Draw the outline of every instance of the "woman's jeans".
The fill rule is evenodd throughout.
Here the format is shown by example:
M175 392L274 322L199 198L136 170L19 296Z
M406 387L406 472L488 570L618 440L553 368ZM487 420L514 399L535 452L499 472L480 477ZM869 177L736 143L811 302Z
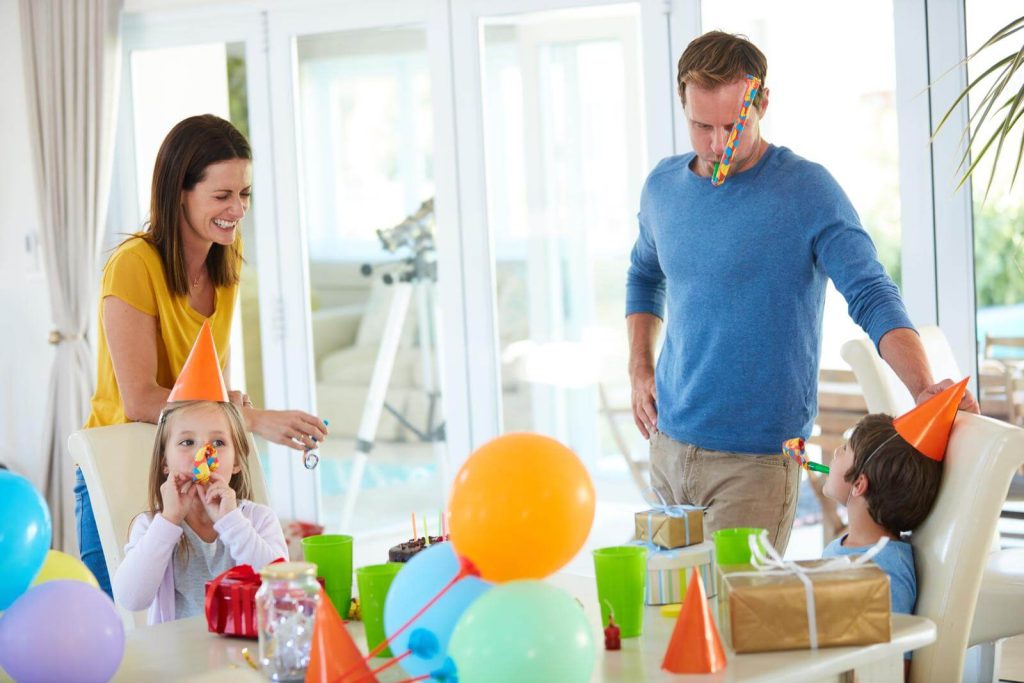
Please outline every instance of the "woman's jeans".
M75 499L75 513L81 560L94 575L103 591L112 598L112 592L104 554L100 541L89 494L80 468L76 468L76 481L74 489Z

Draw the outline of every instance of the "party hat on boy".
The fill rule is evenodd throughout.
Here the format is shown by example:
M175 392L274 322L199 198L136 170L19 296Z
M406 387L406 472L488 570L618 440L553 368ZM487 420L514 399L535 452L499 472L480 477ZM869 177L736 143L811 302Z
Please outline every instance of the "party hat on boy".
M321 598L316 610L309 664L306 672L305 683L375 683L378 679L371 672L361 652L345 628L343 621L325 593L321 590Z
M205 320L198 336L168 398L168 402L202 400L209 401L228 402L229 400L209 321Z
M695 567L691 574L685 597L664 657L661 668L675 674L704 674L718 672L726 667L726 658L718 632L709 610L703 585L699 571Z
M967 377L930 398L903 415L894 419L893 424L898 434L919 452L931 459L941 462L944 458L949 437L959 404L964 395L969 378Z

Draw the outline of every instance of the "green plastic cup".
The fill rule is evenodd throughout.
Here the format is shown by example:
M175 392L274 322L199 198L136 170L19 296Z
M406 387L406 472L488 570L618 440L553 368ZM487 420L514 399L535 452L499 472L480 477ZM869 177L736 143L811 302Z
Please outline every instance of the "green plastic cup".
M324 590L342 619L346 619L348 615L352 591L353 537L346 535L316 535L301 539L305 560L317 564L317 575L324 580Z
M644 599L646 580L646 563L648 548L641 546L615 546L593 550L598 598L601 612L602 626L607 626L610 613L612 614L623 638L636 637L642 634Z
M387 638L384 623L384 609L386 597L391 584L400 569L406 565L402 563L387 563L360 567L355 570L359 595L362 620L364 626L368 650L372 650ZM390 648L385 648L377 657L391 657Z
M715 562L719 566L750 564L752 556L748 539L752 536L757 537L766 530L761 528L729 528L716 530L712 535L715 547Z

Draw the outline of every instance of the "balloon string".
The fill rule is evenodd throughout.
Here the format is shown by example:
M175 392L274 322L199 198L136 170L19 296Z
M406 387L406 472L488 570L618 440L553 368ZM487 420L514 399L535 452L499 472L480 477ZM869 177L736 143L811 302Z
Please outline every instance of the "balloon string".
M415 682L426 680L430 678L432 674L424 674L413 678L403 679L398 683L417 683Z
M376 669L369 671L357 672L355 676L346 679L347 673L342 675L341 679L342 683L358 683L366 680L377 681L376 675L398 663L403 659L412 654L412 650L407 650L406 652L398 656L392 658Z
M468 576L480 576L479 571L473 563L465 558L459 556L460 567L458 573L428 602L404 624L365 656L363 661L368 661L374 657L391 644L391 642L429 609L451 588L459 581ZM358 668L360 664L357 664L342 674L341 678L343 679Z

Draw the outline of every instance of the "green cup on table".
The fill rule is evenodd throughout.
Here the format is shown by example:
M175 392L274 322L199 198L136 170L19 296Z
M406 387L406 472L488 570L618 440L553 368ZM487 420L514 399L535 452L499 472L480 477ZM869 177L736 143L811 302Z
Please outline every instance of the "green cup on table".
M347 619L352 595L353 553L353 537L346 535L327 534L305 537L302 541L303 552L306 560L317 565L317 575L324 580L324 590L342 619Z
M397 574L405 565L401 563L386 563L359 567L355 571L360 603L360 607L366 638L368 650L372 650L387 638L384 623L384 609L386 597L391 584ZM391 657L390 648L385 648L377 657Z
M751 536L758 538L766 530L762 528L730 528L716 530L712 535L715 547L715 561L718 566L750 564L752 555L749 540Z
M642 546L615 546L593 550L598 597L601 613L602 627L607 626L609 615L613 615L622 638L636 637L642 634L644 600L646 581L646 564L648 549Z

